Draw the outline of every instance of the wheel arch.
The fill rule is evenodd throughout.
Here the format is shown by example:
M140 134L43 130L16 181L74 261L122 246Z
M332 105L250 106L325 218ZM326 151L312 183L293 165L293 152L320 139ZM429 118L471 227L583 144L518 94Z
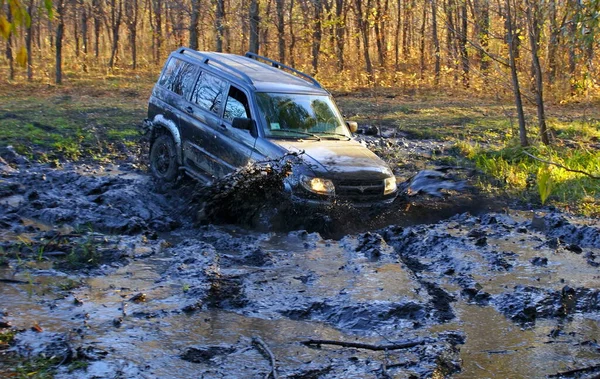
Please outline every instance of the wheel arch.
M166 118L161 114L157 114L151 122L152 123L151 142L153 142L159 135L166 134L170 134L174 141L176 146L177 156L177 160L179 165L183 165L183 159L181 135L177 126L173 121Z

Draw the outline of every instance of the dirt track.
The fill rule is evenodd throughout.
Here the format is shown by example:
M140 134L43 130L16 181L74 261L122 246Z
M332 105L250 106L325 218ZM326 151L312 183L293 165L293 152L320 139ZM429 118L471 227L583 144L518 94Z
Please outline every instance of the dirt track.
M600 349L597 343L600 302L599 277L600 231L596 220L579 219L548 210L533 212L506 208L502 211L488 211L479 198L434 200L427 197L409 202L400 200L378 218L371 213L351 213L352 220L338 218L347 229L304 221L304 230L286 229L284 219L271 231L228 225L195 225L189 210L189 185L162 190L131 163L118 167L67 165L59 169L25 162L19 156L5 155L0 163L0 240L2 255L0 270L0 320L19 330L14 344L0 355L0 376L10 376L16 357L57 356L56 378L263 377L272 370L271 353L275 361L275 375L283 378L544 377L561 373L567 378L600 376ZM309 343L310 339L367 344L373 349L409 342L408 348L382 350ZM87 367L69 371L75 361L87 362ZM435 210L426 215L425 203Z

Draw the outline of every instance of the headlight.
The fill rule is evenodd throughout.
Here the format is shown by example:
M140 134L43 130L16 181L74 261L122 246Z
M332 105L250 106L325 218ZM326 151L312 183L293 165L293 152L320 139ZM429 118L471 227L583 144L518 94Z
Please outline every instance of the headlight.
M386 195L395 192L397 189L396 179L394 176L387 178L384 181L384 195Z
M300 181L303 187L309 191L320 194L331 195L335 194L335 188L333 182L330 180L321 178L304 176L303 174Z

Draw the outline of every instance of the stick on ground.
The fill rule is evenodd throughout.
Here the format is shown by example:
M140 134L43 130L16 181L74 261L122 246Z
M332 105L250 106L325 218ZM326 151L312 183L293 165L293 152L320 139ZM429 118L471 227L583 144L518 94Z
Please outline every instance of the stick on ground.
M274 379L278 379L276 371L276 365L275 356L269 348L267 344L259 337L253 337L252 340L253 343L265 357L269 359L271 366L271 371L265 377L265 379L271 378Z
M323 345L331 345L344 347L348 347L371 350L375 351L394 350L404 349L409 348L423 344L425 341L421 340L413 341L409 341L397 343L382 345L376 345L361 343L339 341L329 340L312 340L302 341L301 343L307 346L316 345L316 346Z

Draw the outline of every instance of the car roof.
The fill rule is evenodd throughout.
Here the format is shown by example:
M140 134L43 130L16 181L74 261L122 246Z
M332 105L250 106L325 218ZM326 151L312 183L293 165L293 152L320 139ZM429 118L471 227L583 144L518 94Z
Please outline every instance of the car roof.
M182 48L175 51L172 55L182 54L191 57L198 58L203 63L220 70L240 79L239 81L259 92L275 92L296 93L329 94L329 92L323 89L315 79L307 75L282 64L278 62L272 61L267 58L255 56L270 61L273 65L268 65L250 57L226 53L197 51L186 48ZM297 76L287 72L279 68L280 66L292 70L302 76Z

